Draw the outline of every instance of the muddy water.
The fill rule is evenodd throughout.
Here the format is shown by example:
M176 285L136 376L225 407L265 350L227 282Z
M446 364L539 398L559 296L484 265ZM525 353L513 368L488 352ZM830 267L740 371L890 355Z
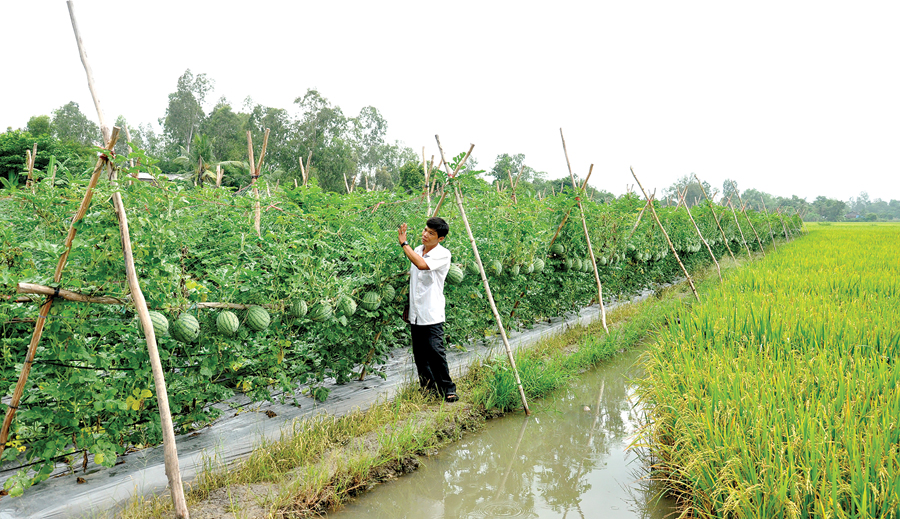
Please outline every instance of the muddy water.
M642 410L636 405L633 387L628 381L640 374L634 364L640 352L632 351L620 355L599 367L582 375L551 397L532 403L532 417L526 417L521 413L493 420L483 429L424 461L418 471L375 488L337 511L327 514L332 519L388 518L395 519L482 519L500 517L542 518L662 518L674 511L671 501L657 501L654 485L645 481L646 469L634 451L627 448L641 422Z

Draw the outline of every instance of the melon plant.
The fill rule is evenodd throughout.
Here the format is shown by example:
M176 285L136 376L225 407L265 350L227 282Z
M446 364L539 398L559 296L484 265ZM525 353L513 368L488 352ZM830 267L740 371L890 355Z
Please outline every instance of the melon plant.
M382 287L382 292L381 296L383 301L390 302L394 301L396 297L396 292L393 286L389 284Z
M246 322L249 327L254 330L259 331L265 330L270 325L270 317L268 312L263 308L259 306L252 306L248 309Z
M180 342L187 344L195 342L198 340L200 332L200 325L196 318L192 315L187 313L183 313L171 325L170 330L173 338Z
M542 272L545 266L545 264L543 260L539 258L536 258L533 263L535 272Z
M348 295L343 295L338 298L337 305L338 310L342 312L346 316L352 316L356 312L357 306L356 302Z
M153 311L148 312L154 331L155 337L168 336L169 334L169 323L167 318L159 312ZM143 333L142 325L140 319L138 319L138 329Z
M373 291L369 291L364 295L362 300L361 305L365 310L372 311L376 310L380 305L381 301L381 297L378 293Z
M298 300L293 303L290 307L290 314L295 317L302 317L306 315L308 311L308 307L306 302L302 300Z
M326 302L322 302L314 305L310 308L308 315L311 320L316 321L324 321L330 319L333 315L333 311L330 305Z
M499 260L493 260L490 264L489 268L492 273L497 276L501 274L503 269L502 264Z
M238 331L240 324L239 318L233 312L225 310L219 314L216 320L216 326L219 333L226 336L233 336Z
M456 285L461 283L464 278L464 274L461 268L456 265L451 264L447 276L447 280L452 284Z

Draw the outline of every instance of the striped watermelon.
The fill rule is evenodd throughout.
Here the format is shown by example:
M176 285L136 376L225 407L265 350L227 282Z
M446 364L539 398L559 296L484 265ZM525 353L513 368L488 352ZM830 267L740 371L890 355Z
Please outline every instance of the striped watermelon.
M534 263L532 262L525 266L525 274L532 274L534 271Z
M565 248L561 243L555 242L551 247L550 252L553 254L558 255L560 256L565 254Z
M382 287L382 300L386 302L392 302L396 297L396 292L393 286L388 284Z
M514 264L509 270L510 275L514 277L519 275L520 271L520 267L518 264Z
M545 264L543 260L539 258L536 258L533 263L535 272L542 272L545 266Z
M198 341L200 330L199 323L195 317L187 313L183 313L177 320L172 323L170 330L173 338L180 342L188 344Z
M450 283L455 285L461 283L464 278L464 274L461 268L456 265L450 265L449 270L447 275L447 279Z
M466 267L469 272L469 273L477 275L480 271L477 263L475 260L471 260L473 261L466 263Z
M599 265L604 266L608 264L608 259L606 256L602 256L598 258L598 261Z
M259 306L251 306L247 311L247 317L246 321L248 326L252 329L258 331L266 330L270 323L270 317L268 312L263 308Z
M219 333L226 336L233 336L238 331L240 324L239 318L233 312L227 311L223 311L218 316L216 320L216 326Z
M290 314L295 317L302 317L306 315L308 310L308 307L306 302L302 300L298 300L293 303L290 308Z
M356 312L357 306L356 302L348 295L343 295L339 297L337 304L338 309L346 316L352 316Z
M574 258L573 262L572 263L572 268L577 271L581 271L583 267L582 264L582 260L579 258Z
M503 269L502 264L499 260L493 260L490 265L489 268L492 273L497 276L498 276L502 273Z
M314 304L309 311L308 315L311 320L316 321L324 321L330 319L333 315L333 311L330 305L325 302Z
M381 296L377 292L371 291L365 294L362 300L361 305L365 310L372 311L376 310L380 306L381 300Z
M169 323L166 317L159 312L153 311L148 312L154 330L154 334L156 337L169 336ZM143 336L143 328L140 319L138 319L138 329Z

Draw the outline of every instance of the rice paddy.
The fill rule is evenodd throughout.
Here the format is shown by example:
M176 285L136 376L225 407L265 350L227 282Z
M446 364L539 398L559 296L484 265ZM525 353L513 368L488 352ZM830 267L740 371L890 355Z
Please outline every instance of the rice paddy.
M682 504L681 517L898 517L900 502L900 224L811 226L808 236L780 247L777 253L733 271L720 289L708 290L700 304L682 307L671 314L668 327L645 358L648 377L641 382L641 397L650 411L650 422L639 441L651 446L657 477L663 479Z

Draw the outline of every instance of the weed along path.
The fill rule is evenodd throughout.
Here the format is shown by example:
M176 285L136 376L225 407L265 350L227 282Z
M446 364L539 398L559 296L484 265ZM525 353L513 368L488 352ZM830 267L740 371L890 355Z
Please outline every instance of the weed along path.
M408 348L397 348L384 368L385 378L373 376L339 385L331 381L327 400L321 403L298 392L296 396L301 405L270 403L255 403L239 396L217 406L223 409L223 416L212 424L194 433L177 437L177 444L182 475L186 482L194 481L205 467L227 465L245 458L262 442L277 440L290 430L291 424L298 419L312 419L318 416L344 416L355 410L364 410L394 397L413 377L415 369ZM89 463L84 471L77 460L71 465L59 464L50 479L30 489L21 498L0 498L0 519L36 518L104 517L113 513L127 502L164 493L166 486L162 447L153 447L121 456L115 467L105 468ZM544 338L559 334L575 326L590 323L599 318L599 308L595 305L580 312L539 324L532 329L510 334L510 344L515 349L522 349ZM500 345L485 341L469 347L448 350L448 361L455 376L461 376L477 361L496 355L500 350ZM606 304L610 310L629 302L635 302L648 298L654 291L646 290L630 299Z

